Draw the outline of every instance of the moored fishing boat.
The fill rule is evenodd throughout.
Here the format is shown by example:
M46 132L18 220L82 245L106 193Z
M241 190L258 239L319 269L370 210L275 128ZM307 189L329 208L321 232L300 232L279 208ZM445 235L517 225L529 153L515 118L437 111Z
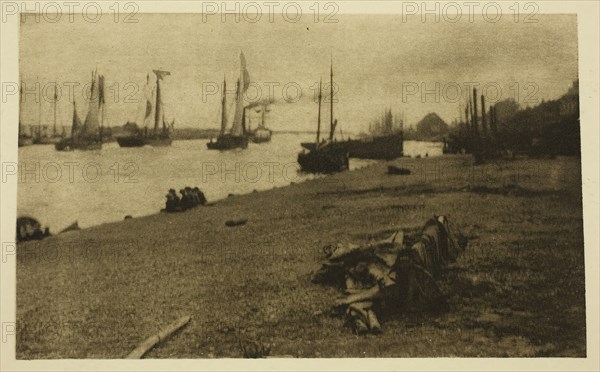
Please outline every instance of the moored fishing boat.
M34 140L34 144L55 144L59 142L66 137L66 134L63 127L62 133L60 135L57 130L57 105L58 99L56 86L54 90L53 111L53 128L51 136L47 132L48 127L44 126L38 126L38 136Z
M104 107L105 103L104 96L104 76L98 76L96 71L92 71L91 94L87 114L84 122L82 125L77 113L75 101L73 104L73 120L72 124L71 137L62 139L55 144L55 149L59 151L86 150L98 150L102 148L103 137L102 139L103 127L101 124L104 119ZM102 119L99 118L102 112Z
M390 125L383 130L371 131L371 135L358 139L350 139L343 141L334 142L335 146L348 152L350 158L391 160L403 156L403 133L402 128L394 128ZM316 145L312 142L305 142L301 145L308 150L314 149Z
M170 126L165 122L163 103L161 93L161 82L164 76L169 76L171 72L160 70L153 70L157 78L155 89L156 93L154 107L152 101L153 92L148 95L149 87L149 75L147 75L147 80L145 89L146 95L146 104L144 108L144 114L141 120L144 124L144 129L142 130L136 127L133 132L126 136L118 136L116 139L120 147L141 147L147 145L155 147L164 146L170 146L172 142L171 134L169 128L173 126L172 122ZM154 128L150 134L147 127L150 116L154 113Z
M226 92L226 81L224 77L221 105L221 130L215 142L211 139L207 146L208 149L221 150L226 150L238 148L246 148L248 145L249 135L246 131L245 124L245 117L246 109L244 106L244 95L250 83L250 79L249 74L246 68L246 60L242 51L240 54L240 76L237 82L236 93L235 111L232 126L229 132L226 131L227 127Z
M348 153L344 147L338 146L334 139L334 133L338 121L333 119L333 70L331 65L330 80L331 78L330 89L330 129L328 141L320 141L321 107L322 98L321 85L321 81L319 84L317 137L313 147L311 145L309 150L303 143L304 150L298 154L298 161L302 171L313 173L333 173L343 171L349 169L349 160Z
M120 147L141 147L145 145L145 138L140 135L130 135L126 136L117 136L116 139Z
M22 87L21 85L19 100L20 98L19 107L19 121L18 126L19 124L18 131L18 147L28 146L33 144L33 140L31 136L25 134L22 125L22 108L23 104L22 93Z
M263 143L271 141L272 131L265 126L265 121L266 113L270 111L267 104L262 104L260 109L261 115L261 121L258 127L254 130L250 132L250 140L254 143Z
M351 158L372 159L376 159L391 160L403 156L403 136L401 132L384 135L371 137L366 139L348 140L340 144L342 146L347 150Z

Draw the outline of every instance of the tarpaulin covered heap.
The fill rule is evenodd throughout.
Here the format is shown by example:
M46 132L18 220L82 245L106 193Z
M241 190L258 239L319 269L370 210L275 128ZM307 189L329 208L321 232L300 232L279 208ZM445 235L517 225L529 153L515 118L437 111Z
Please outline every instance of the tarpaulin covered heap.
M413 239L406 237L402 231L397 231L386 239L362 245L349 244L324 247L327 260L313 278L313 282L335 286L341 289L345 295L336 301L336 308L345 311L347 318L355 333L362 334L370 332L378 334L381 330L377 314L394 312L413 309L424 309L443 310L446 305L445 299L436 282L447 264L456 260L465 249L467 242L461 234L455 237L445 216L433 216Z

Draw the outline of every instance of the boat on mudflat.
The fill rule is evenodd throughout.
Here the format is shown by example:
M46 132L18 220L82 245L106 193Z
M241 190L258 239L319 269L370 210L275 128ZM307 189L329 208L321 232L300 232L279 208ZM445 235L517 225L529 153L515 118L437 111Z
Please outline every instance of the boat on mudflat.
M339 141L334 142L333 146L337 147L341 151L347 151L350 158L391 160L403 156L403 136L402 132L399 132L390 134L371 137L362 139ZM308 150L312 150L316 147L316 143L312 142L304 142L300 145Z
M403 137L402 133L396 133L392 134L384 135L364 139L348 140L340 143L339 145L345 148L351 158L372 159L380 159L389 160L404 156L403 155Z
M298 154L297 160L303 172L316 173L333 173L343 171L349 169L349 158L348 153L343 146L338 146L337 142L334 142L334 134L337 124L337 120L333 121L333 70L331 66L330 78L331 82L330 84L331 88L330 93L331 97L330 101L331 105L330 110L330 132L328 141L320 141L321 111L322 94L321 89L321 81L319 84L317 133L317 137L314 145L308 148L303 144L301 145L306 149Z

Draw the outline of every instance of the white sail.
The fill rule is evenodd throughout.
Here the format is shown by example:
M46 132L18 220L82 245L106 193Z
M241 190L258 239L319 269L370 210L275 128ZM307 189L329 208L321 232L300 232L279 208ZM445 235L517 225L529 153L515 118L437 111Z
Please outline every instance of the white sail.
M142 92L142 98L140 101L139 111L138 118L136 121L139 127L147 127L150 121L153 120L154 105L153 102L154 102L153 89L151 89L149 81L149 75L147 75L147 80Z
M155 111L155 115L154 134L157 135L159 130L160 125L163 120L164 111L162 99L161 94L161 81L165 76L169 76L171 72L160 70L153 70L157 77L156 84L156 96ZM164 131L164 125L163 128Z
M231 134L237 136L242 136L244 131L243 125L244 113L244 95L249 85L250 81L249 73L246 68L246 61L243 52L241 52L240 57L241 68L240 71L240 77L238 81L236 92L236 100L235 113L233 122L231 130Z
M98 135L99 131L100 123L99 117L100 111L100 103L98 86L97 77L97 73L95 70L92 74L92 79L91 92L88 110L81 132L81 136L94 136Z

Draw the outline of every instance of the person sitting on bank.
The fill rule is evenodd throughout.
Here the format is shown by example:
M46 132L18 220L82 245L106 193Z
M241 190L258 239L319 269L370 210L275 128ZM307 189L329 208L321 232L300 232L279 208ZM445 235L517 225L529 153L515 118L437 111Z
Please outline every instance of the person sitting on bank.
M166 196L167 199L165 208L166 212L177 212L179 209L180 200L176 193L175 189L170 189L167 195Z
M185 188L186 193L188 196L189 200L190 208L192 208L198 205L197 199L195 194L191 187L187 186Z
M193 189L198 199L198 204L201 205L205 205L207 201L206 197L205 196L201 190L197 187L193 187L195 188Z
M187 191L185 188L180 190L181 196L180 206L182 211L188 210L188 209L192 208L193 204L192 203L191 196Z

